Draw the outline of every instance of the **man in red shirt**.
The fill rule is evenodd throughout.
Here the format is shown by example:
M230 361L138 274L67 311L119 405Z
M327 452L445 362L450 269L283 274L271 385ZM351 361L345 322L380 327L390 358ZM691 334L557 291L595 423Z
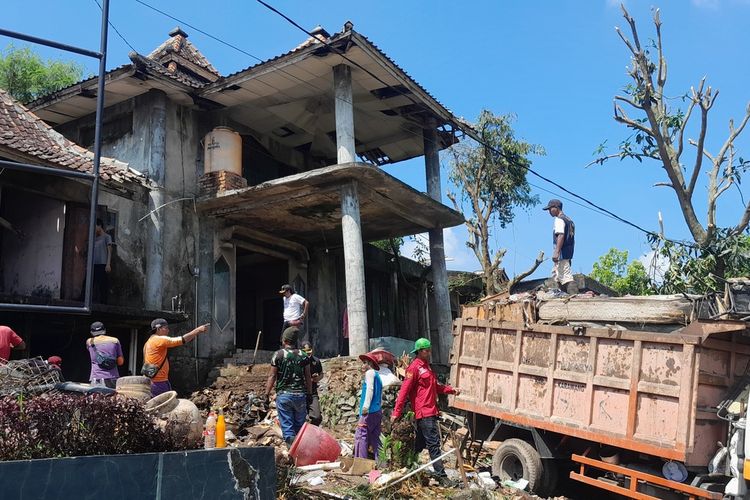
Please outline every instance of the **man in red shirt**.
M9 327L0 325L0 358L6 360L10 360L11 350L13 347L23 351L26 347L25 343L21 337Z
M437 400L438 394L459 394L460 390L447 385L440 384L430 366L431 344L428 339L420 338L415 343L415 347L412 353L416 353L416 357L407 369L405 379L400 389L391 418L394 422L401 416L407 397L415 414L417 430L415 444L415 452L419 454L426 446L432 461L441 455L438 422L439 410L437 406ZM441 460L432 464L437 476L445 476L444 466Z

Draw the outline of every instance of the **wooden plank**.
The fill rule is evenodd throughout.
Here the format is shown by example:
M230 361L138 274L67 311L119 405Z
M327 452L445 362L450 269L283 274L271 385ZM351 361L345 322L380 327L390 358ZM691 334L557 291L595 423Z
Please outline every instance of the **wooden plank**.
M693 304L689 299L676 295L671 296L633 297L600 297L581 299L554 299L542 302L538 308L538 317L543 320L592 321L621 322L667 324L687 324L693 310Z

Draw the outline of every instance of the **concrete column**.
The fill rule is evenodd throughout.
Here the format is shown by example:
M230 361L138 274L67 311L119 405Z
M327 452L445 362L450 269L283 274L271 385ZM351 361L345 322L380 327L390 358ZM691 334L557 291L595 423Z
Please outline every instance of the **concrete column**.
M351 67L344 64L333 67L334 78L335 114L337 146L337 164L354 162L356 158L354 127L353 102L351 72Z
M148 211L152 211L163 205L166 175L166 111L167 101L166 94L160 91L150 91L149 135L144 139L148 141L148 173L150 178L156 185L149 193ZM162 210L156 210L147 220L146 261L145 305L147 309L159 310L163 308L164 243L163 238L164 214Z
M346 291L346 301L348 314L349 336L349 352L351 356L362 354L369 350L365 284L364 260L358 195L356 181L341 186L341 203Z
M436 320L437 339L439 347L435 360L442 364L448 364L453 339L452 332L452 321L444 247L443 230L442 228L429 230L429 240L431 267L434 290L434 302L436 310L434 316ZM423 130L427 192L431 198L442 203L442 196L440 178L440 169L437 131L433 120Z

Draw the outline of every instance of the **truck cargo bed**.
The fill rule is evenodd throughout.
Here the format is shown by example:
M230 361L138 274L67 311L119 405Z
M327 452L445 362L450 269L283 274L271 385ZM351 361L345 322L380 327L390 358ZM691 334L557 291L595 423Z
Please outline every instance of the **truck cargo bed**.
M451 383L462 390L462 395L452 398L452 406L518 424L683 462L687 465L705 466L717 449L717 442L726 440L726 423L716 416L716 408L736 378L744 373L750 360L750 340L747 336L746 323L738 321L695 321L677 332L669 333L529 324L463 317L455 321L453 347L451 355Z

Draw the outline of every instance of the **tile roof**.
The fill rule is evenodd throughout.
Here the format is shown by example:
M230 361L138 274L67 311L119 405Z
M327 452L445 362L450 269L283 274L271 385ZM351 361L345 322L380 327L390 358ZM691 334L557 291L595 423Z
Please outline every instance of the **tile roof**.
M208 83L181 71L171 71L157 62L150 59L135 52L130 52L129 57L137 68L144 69L152 74L156 73L157 75L165 77L180 83L189 87L197 89L201 88Z
M80 171L93 173L93 153L67 139L48 125L25 107L16 101L5 91L0 88L0 149L10 150L24 157L30 158L29 163ZM102 157L100 163L100 177L102 181L119 183L128 182L146 183L146 178L141 174L129 168L128 164L110 158Z
M175 72L180 71L179 64L174 60L173 56L177 56L177 60L182 59L203 69L213 75L213 77L204 78L207 82L216 80L220 75L219 73L199 50L188 40L188 35L180 28L178 27L169 32L169 38L150 53L147 58L157 62L171 72Z

